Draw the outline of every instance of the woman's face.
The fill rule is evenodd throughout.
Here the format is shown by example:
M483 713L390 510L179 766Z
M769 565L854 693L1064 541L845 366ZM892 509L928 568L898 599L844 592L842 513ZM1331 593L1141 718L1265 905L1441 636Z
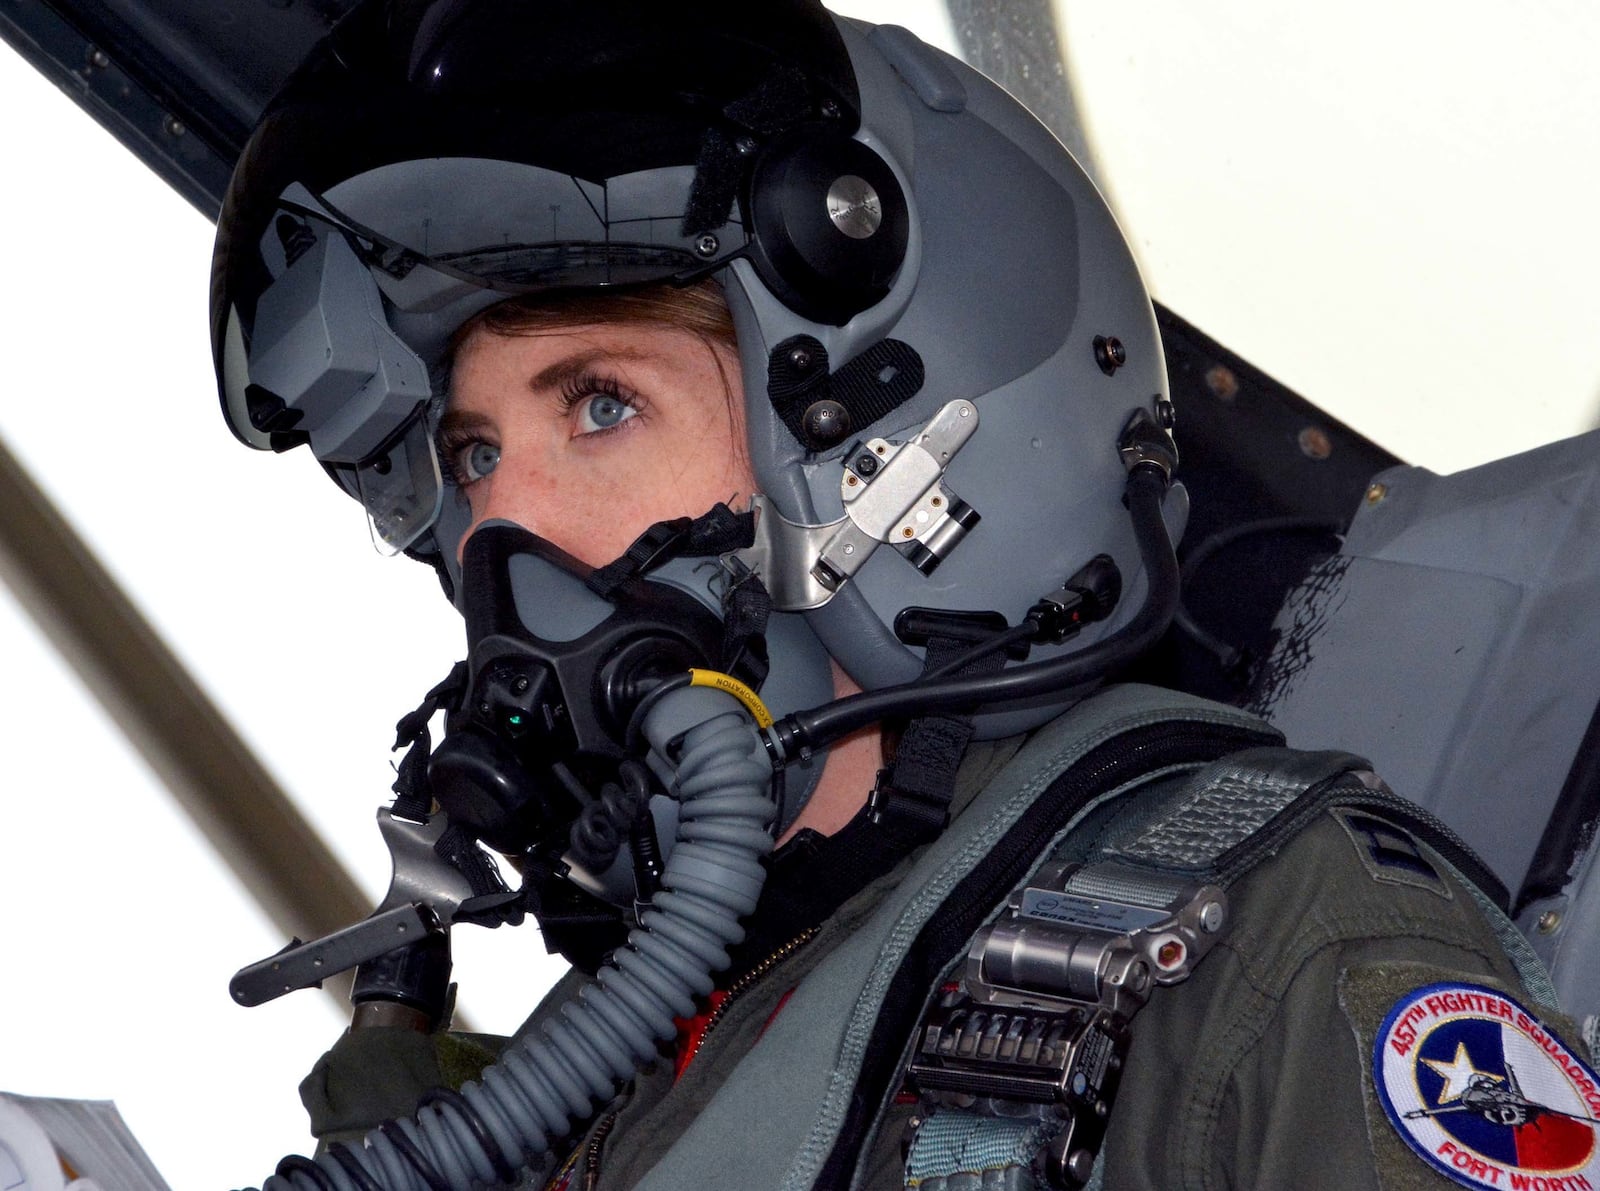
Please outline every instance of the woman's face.
M599 324L511 337L479 329L457 351L449 402L439 429L442 463L470 505L473 529L487 519L507 519L535 532L587 564L599 567L619 557L640 533L658 520L703 514L719 501L734 503L755 487L745 448L742 382L734 352L689 332L648 324Z

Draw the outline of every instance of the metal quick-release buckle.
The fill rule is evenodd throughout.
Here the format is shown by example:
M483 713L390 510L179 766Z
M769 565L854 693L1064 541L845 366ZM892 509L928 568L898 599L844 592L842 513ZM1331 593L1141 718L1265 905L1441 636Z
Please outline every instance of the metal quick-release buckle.
M1117 863L1072 864L1057 862L1047 865L1011 897L1003 916L977 935L969 950L960 987L943 994L924 1016L909 1070L910 1082L929 1105L981 1111L984 1100L1021 1101L1053 1111L1061 1125L1041 1153L1043 1173L1053 1186L1076 1189L1088 1180L1108 1122L1130 1038L1129 1021L1156 987L1185 980L1219 935L1228 917L1226 895L1219 886Z

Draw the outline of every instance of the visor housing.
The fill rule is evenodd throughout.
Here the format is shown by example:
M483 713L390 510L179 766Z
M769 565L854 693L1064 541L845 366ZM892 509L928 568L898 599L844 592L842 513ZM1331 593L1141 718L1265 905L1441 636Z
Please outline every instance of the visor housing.
M428 530L443 497L437 483L400 500L406 477L438 476L438 464L422 431L439 398L449 337L467 318L498 300L521 293L693 280L725 266L748 248L738 200L753 154L796 123L825 116L847 135L859 126L859 96L848 53L832 20L820 7L794 0L706 0L689 13L637 0L432 0L365 0L347 15L274 100L241 157L221 213L213 274L212 326L222 405L234 434L254 447L281 450L307 443L346 489L364 500L378 540L390 549L406 549Z

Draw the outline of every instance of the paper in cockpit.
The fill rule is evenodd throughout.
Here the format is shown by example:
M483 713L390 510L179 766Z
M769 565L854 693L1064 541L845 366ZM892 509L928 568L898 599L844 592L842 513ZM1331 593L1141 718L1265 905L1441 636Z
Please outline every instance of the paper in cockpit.
M0 1092L0 1191L172 1191L156 1169L111 1101L42 1098Z

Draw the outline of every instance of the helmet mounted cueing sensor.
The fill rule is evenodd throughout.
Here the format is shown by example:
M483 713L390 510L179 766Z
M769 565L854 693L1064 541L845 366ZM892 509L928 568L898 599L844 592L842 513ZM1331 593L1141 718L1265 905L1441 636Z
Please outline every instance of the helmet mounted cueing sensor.
M1092 646L1130 624L1150 593L1145 565L1123 500L1129 418L1167 412L1167 382L1151 302L1109 209L1068 153L1027 111L981 75L893 26L870 27L797 0L703 0L673 5L597 0L529 4L364 2L357 5L274 101L239 162L220 221L213 277L213 340L224 414L237 437L262 450L308 445L336 481L365 505L378 541L434 564L452 592L461 582L456 554L469 518L441 476L433 441L451 336L478 311L514 295L713 280L721 289L736 327L756 516L754 542L737 555L772 595L772 626L811 641L812 677L768 703L782 714L825 685L829 656L868 692L917 680L925 654L904 613L991 614L1012 625L1097 558L1107 560L1124 594L1103 620L1062 644L1036 643L1033 661ZM979 736L1005 735L1044 722L1068 697L1034 693L978 712ZM1185 505L1176 487L1165 516L1180 529Z

